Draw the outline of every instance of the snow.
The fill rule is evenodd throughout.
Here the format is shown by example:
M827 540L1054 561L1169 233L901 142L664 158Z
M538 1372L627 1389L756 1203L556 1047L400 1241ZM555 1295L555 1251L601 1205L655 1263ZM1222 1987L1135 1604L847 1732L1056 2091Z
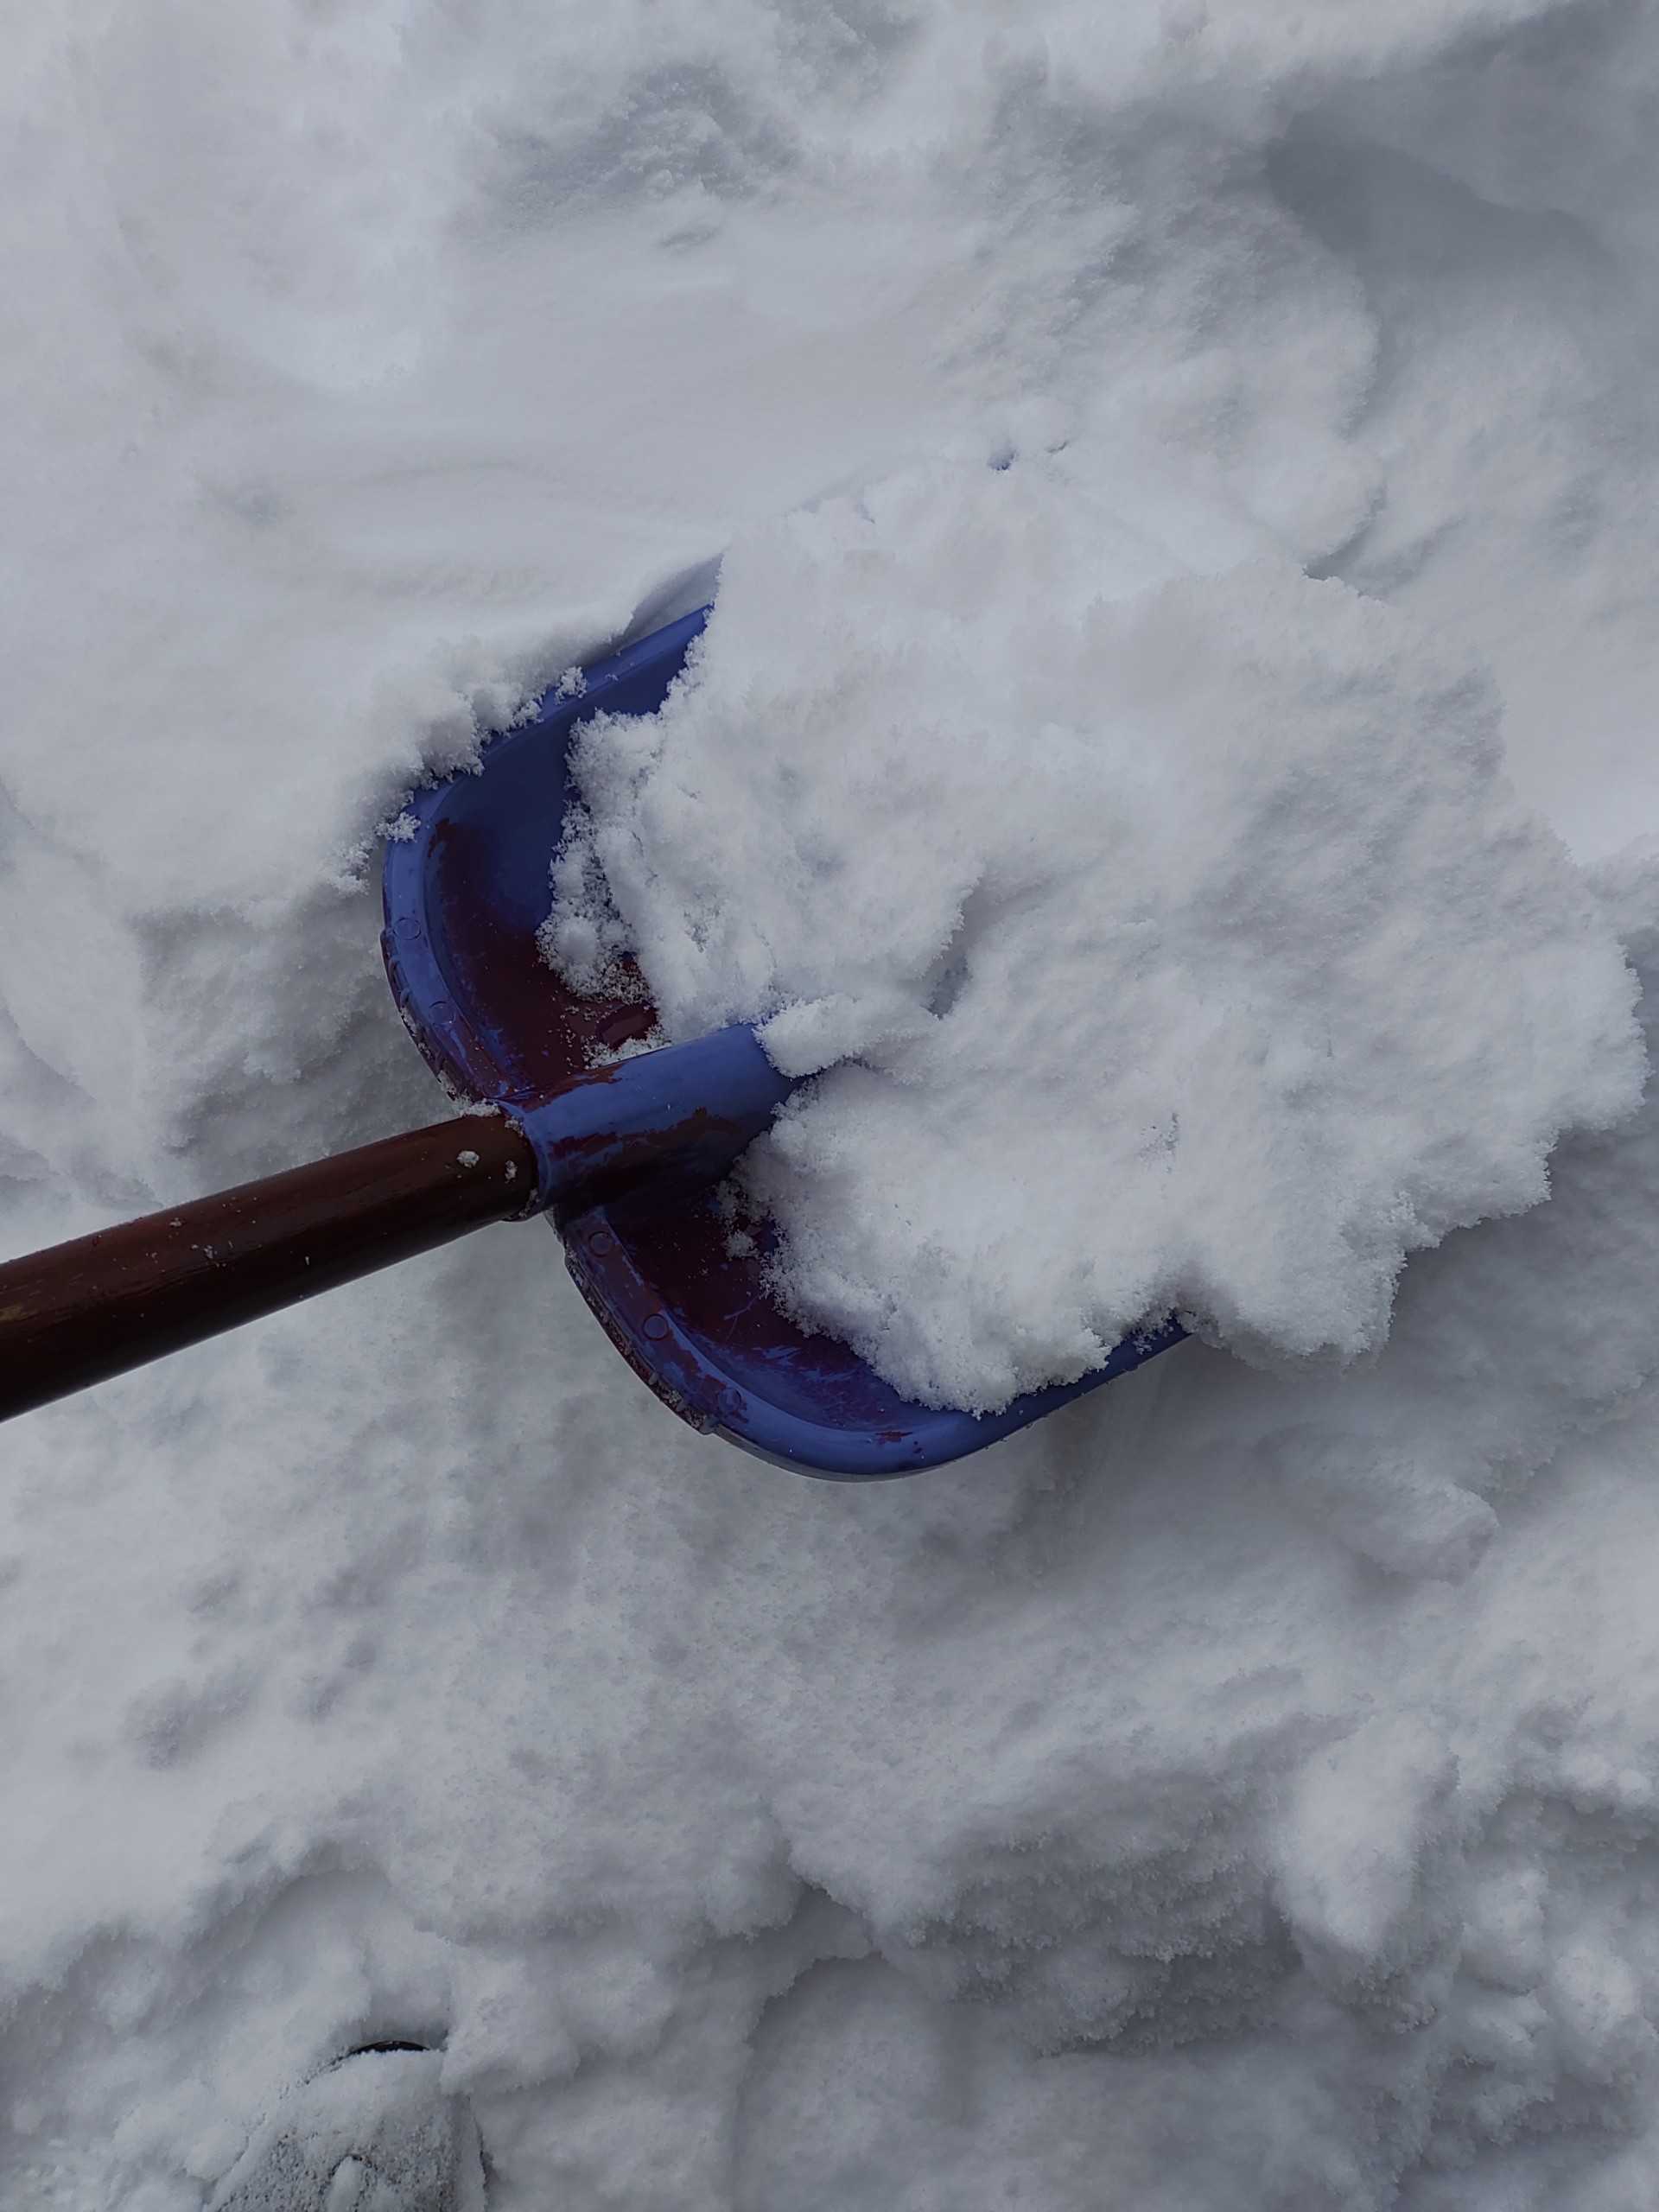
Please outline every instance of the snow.
M671 1038L752 1020L785 1073L831 1072L802 1093L743 1164L746 1193L779 1224L779 1291L805 1321L849 1340L910 1397L982 1411L1102 1364L1125 1332L1175 1310L1230 1347L1353 1355L1381 1342L1405 1253L1546 1195L1545 1159L1563 1128L1622 1120L1646 1074L1621 950L1554 834L1521 813L1502 775L1497 709L1480 671L1435 652L1393 611L1267 556L1208 578L1177 574L1144 537L1080 506L1063 467L906 479L746 533L722 563L718 601L692 667L655 717L597 717L574 756L584 808L556 856L545 950L576 986L602 989L607 964L632 954Z
M1653 745L1658 36L1650 9L1581 0L1196 6L614 4L75 1L13 23L3 81L0 479L12 524L0 730L0 1238L8 1252L432 1118L441 1108L379 978L372 852L423 772L448 768L576 660L708 594L715 566L886 499L1053 503L1054 601L1077 616L1077 543L1125 532L1189 610L1252 589L1408 640L1364 664L1409 702L1429 666L1490 670L1508 777L1569 844L1579 876L1518 829L1503 880L1553 959L1580 945L1590 984L1546 1022L1524 1095L1459 1099L1463 1203L1567 1119L1545 1201L1412 1253L1382 1345L1351 1362L1261 1367L1190 1344L989 1454L890 1489L810 1485L684 1433L637 1387L564 1284L545 1230L504 1227L8 1427L1 1436L0 2201L91 2212L198 2212L293 2086L365 2039L439 2043L489 2155L491 2209L1156 2207L1632 2208L1659 2195L1659 1137L1651 1105L1620 1122L1610 941L1659 972L1659 749ZM1510 816L1475 746L1465 758L1473 849ZM1316 645L1299 615L1258 679L1294 692ZM1382 886L1404 920L1454 892L1427 868ZM855 991L818 1049L880 1041ZM1210 681L1242 635L1195 624ZM1155 602L1121 594L1108 625L1127 638ZM1435 758L1417 721L1397 731L1402 762ZM1501 899L1492 958L1517 973ZM1486 728L1472 690L1447 728Z
M442 2056L436 2050L378 2048L352 2054L290 2090L253 2137L213 2199L211 2212L294 2212L295 2207L315 2202L329 2212L408 2212L408 2208L442 2205L456 2212L479 2212L486 2199L477 2136L461 2100L445 2098L442 2085Z

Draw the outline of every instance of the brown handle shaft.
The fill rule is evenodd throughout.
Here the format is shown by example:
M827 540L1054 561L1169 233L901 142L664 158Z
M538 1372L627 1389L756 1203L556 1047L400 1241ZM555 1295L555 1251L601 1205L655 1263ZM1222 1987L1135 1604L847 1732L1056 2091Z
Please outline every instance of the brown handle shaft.
M438 1123L90 1235L0 1266L0 1420L32 1408L519 1212L536 1187L537 1161L524 1132L505 1117L476 1116Z

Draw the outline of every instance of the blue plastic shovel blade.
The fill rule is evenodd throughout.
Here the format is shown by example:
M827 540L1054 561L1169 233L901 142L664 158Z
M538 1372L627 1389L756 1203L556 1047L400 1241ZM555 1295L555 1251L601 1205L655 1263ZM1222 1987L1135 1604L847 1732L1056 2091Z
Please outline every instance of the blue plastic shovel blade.
M388 845L385 866L385 958L404 1020L431 1068L460 1096L500 1105L524 1124L543 1164L543 1203L552 1201L561 1162L625 1129L680 1128L688 1114L704 1115L712 1132L694 1180L673 1177L622 1199L554 1217L572 1276L612 1341L649 1389L687 1422L779 1464L832 1479L893 1478L957 1459L1002 1438L1179 1341L1182 1329L1167 1320L1119 1344L1103 1365L1077 1382L1025 1395L995 1416L924 1408L904 1400L845 1344L799 1328L768 1295L764 1249L732 1251L711 1184L793 1087L773 1070L751 1031L741 1027L616 1061L603 1084L568 1090L606 1052L645 1036L656 1020L645 1001L587 998L572 992L542 959L536 935L550 906L550 866L570 794L566 753L571 731L595 713L650 714L660 705L709 613L703 608L588 669L581 690L547 696L531 717L488 743L480 772L460 772L410 800L411 834Z

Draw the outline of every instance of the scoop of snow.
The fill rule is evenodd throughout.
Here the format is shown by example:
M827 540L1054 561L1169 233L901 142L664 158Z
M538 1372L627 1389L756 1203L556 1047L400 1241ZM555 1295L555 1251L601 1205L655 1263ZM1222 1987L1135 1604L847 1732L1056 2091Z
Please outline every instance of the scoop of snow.
M1503 772L1497 700L1480 670L1434 647L1407 617L1271 557L1203 575L1088 505L1054 462L916 474L751 531L725 561L716 610L690 671L657 717L590 724L575 763L584 809L556 861L547 950L580 982L625 948L638 958L673 1038L750 1020L784 1071L812 1077L745 1162L743 1183L779 1224L778 1289L800 1316L850 1341L908 1395L982 1409L1097 1365L1125 1332L1175 1309L1248 1354L1359 1354L1382 1339L1403 1255L1460 1224L1531 1206L1547 1192L1546 1155L1565 1127L1610 1125L1636 1103L1643 1071L1627 963L1555 836L1519 807Z

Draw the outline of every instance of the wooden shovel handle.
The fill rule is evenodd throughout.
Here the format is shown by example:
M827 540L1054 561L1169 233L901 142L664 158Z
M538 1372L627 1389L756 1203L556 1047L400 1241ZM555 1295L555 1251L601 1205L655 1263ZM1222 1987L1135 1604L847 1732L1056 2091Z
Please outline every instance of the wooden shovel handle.
M0 1420L15 1414L524 1211L536 1190L537 1161L524 1132L504 1117L454 1118L143 1217L0 1265Z

